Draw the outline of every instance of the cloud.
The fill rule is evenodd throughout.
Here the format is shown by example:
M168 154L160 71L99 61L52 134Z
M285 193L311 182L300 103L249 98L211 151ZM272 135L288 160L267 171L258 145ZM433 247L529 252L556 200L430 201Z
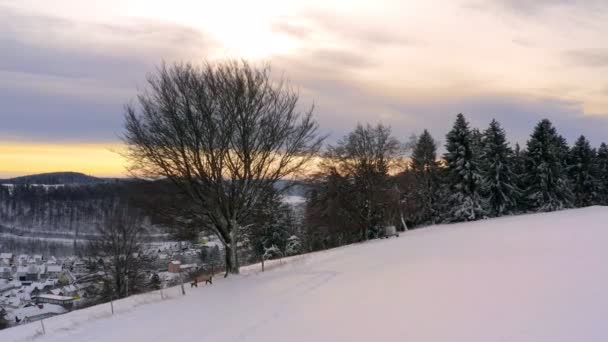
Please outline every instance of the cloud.
M596 145L605 140L605 133L608 129L608 116L590 116L585 113L581 102L564 100L557 98L528 96L521 94L501 94L489 92L468 96L442 96L428 97L417 99L413 97L399 97L379 94L367 88L361 83L349 78L347 73L338 72L322 75L310 73L295 74L294 82L302 87L302 101L307 104L314 99L316 106L316 115L324 132L331 134L328 142L332 143L353 129L357 122L372 123L380 122L391 125L396 136L404 141L411 133L419 133L424 129L428 129L438 141L443 142L445 136L450 129L457 114L463 112L473 126L484 130L493 117L502 123L507 131L509 139L513 144L517 142L524 146L537 122L544 118L550 119L556 126L559 132L571 142L583 133Z
M193 60L214 48L216 43L198 31L188 27L153 20L133 20L127 23L86 23L0 7L0 94L2 106L0 113L0 138L28 137L27 139L52 141L79 140L114 141L122 126L123 105L135 96L137 88L145 81L145 76L162 60Z
M305 42L312 43L314 39L318 38L315 33L326 38L334 39L342 44L360 47L377 47L413 45L421 42L406 34L396 32L389 29L385 26L379 25L369 18L361 16L344 16L335 12L310 11L295 15L278 18L270 25L275 33L282 33Z
M608 48L589 48L587 49L582 49L572 50L565 52L566 58L576 65L587 67L597 68L601 68L608 67Z
M495 0L495 4L496 3L506 9L508 9L522 14L526 14L530 15L534 14L538 14L543 11L549 9L553 7L572 5L578 1L574 0L508 0Z

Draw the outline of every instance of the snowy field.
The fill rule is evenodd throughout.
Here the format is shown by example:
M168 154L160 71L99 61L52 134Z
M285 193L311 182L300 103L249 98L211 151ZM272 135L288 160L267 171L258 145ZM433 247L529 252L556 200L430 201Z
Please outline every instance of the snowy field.
M187 296L181 296L176 288L168 290L170 298L162 301L157 293L134 297L115 303L116 315L109 315L109 305L98 306L45 320L46 335L32 338L41 328L39 322L0 332L0 342L27 340L50 342L90 341L421 341L487 342L492 341L608 341L608 208L595 207L547 214L530 215L421 229L387 240L379 240L293 258L264 273L258 273L258 266L247 268L242 276L216 280L213 285L187 290Z

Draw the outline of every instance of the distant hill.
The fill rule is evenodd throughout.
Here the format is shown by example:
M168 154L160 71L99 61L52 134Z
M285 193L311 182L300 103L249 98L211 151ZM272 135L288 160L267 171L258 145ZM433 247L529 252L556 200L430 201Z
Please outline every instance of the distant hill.
M76 172L53 172L51 173L46 173L30 175L0 180L0 183L5 184L44 184L48 185L67 184L91 184L104 183L110 181L110 179L95 177Z

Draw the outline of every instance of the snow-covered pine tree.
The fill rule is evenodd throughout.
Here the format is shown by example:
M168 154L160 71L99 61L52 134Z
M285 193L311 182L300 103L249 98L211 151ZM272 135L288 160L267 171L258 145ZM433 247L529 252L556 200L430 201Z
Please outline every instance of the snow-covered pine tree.
M471 129L471 147L473 155L478 159L481 155L483 144L482 139L483 141L483 134L478 128L475 128Z
M598 177L598 204L604 205L608 205L608 145L602 143L599 148L597 152L596 161L596 166Z
M512 157L513 153L506 139L506 134L504 130L496 120L492 120L489 126L484 132L482 140L481 158L482 176L482 184L483 194L486 200L489 215L498 217L511 213L516 210L521 191L517 188L516 177L512 170Z
M517 199L516 211L522 213L527 211L528 207L526 199L524 195L526 186L525 184L526 156L525 150L522 150L519 144L520 143L516 143L510 162L515 179L515 183L517 187L521 192L519 197Z
M472 134L468 123L462 114L458 114L457 118L452 129L447 135L446 140L446 148L447 152L444 156L447 168L447 172L450 194L449 200L450 204L450 211L447 216L446 220L450 222L473 221L484 217L485 213L482 204L482 200L480 196L481 178L478 162L478 156L474 155L473 150L475 149Z
M575 144L572 148L568 160L569 164L568 171L574 197L574 207L584 207L593 205L596 202L598 194L598 181L596 167L596 152L591 147L589 142L582 134L577 140Z
M290 234L293 230L294 220L291 207L281 201L280 196L274 195L266 203L258 209L248 232L248 240L253 250L257 257L263 256L266 258L271 255L276 256L284 255Z
M526 198L530 209L537 211L554 211L572 206L572 194L569 184L564 161L564 141L562 137L557 134L555 129L549 120L544 119L538 123L533 132L530 139L527 143L525 185L526 183Z
M300 240L296 235L292 235L292 236L288 238L287 243L285 250L285 255L288 256L296 255L302 252L302 246Z
M418 209L415 215L417 224L435 223L438 218L436 213L438 185L438 178L439 166L436 153L436 143L426 128L417 140L412 152L411 169L414 175L416 182L413 199L416 204Z

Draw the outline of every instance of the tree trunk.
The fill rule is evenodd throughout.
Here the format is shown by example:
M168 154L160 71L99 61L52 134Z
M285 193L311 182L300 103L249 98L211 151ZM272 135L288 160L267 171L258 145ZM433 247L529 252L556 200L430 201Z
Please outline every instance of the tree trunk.
M225 242L225 254L226 268L225 277L227 277L229 273L235 274L239 274L238 255L237 256L238 249L237 247L236 228L233 226Z
M237 242L238 244L237 233L238 227L237 225L233 225L233 226L230 233L231 238L230 245L231 243L232 261L232 267L230 271L233 274L239 274L238 250Z
M227 277L230 272L230 271L232 268L232 254L229 240L225 245L225 273L224 277Z

